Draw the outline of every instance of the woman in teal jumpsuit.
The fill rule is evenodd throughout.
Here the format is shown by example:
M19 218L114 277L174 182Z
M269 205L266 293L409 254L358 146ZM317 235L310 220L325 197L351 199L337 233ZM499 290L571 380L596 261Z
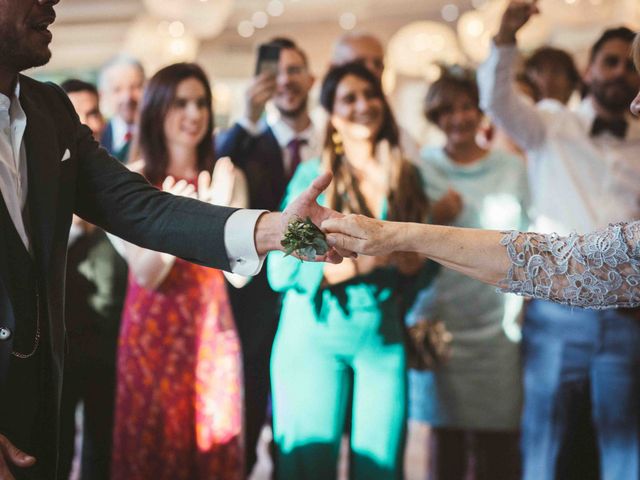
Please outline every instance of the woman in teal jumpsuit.
M338 266L304 262L277 252L269 255L268 276L271 286L284 294L283 308L273 348L271 366L277 479L330 480L336 478L339 451L349 399L353 406L352 413L350 477L357 480L401 479L406 417L407 381L401 315L402 303L407 304L415 287L425 285L434 274L435 266L418 257L401 254L381 258L367 257L346 260ZM283 207L323 171L331 170L335 177L334 183L318 201L341 212L360 213L379 218L423 221L428 210L418 173L401 155L397 145L397 128L378 82L361 64L351 64L331 70L323 82L321 101L330 116L324 157L301 164L289 185Z

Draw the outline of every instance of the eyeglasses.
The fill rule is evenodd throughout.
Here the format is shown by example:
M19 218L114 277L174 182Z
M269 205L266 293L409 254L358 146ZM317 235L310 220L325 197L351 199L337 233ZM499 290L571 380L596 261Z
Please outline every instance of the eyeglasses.
M282 69L278 69L278 74L284 74L290 77L294 77L302 75L306 73L308 69L304 66L298 65L292 65Z

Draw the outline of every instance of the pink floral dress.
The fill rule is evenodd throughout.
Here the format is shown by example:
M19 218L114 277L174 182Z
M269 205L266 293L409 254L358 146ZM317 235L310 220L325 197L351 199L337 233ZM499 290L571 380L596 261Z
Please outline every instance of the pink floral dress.
M177 259L168 276L156 290L144 289L130 275L128 292L123 314L118 356L118 371L113 454L111 477L115 480L244 479L243 465L242 394L240 345L233 319L222 272Z

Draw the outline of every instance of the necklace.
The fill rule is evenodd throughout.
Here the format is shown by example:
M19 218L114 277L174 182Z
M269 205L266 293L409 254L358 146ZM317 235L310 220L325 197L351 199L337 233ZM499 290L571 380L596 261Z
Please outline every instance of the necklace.
M38 283L36 283L36 303L37 307L36 312L36 331L34 340L34 344L32 350L28 353L21 353L14 350L11 354L15 357L22 359L27 359L33 356L36 352L38 348L40 339L40 297L39 292Z

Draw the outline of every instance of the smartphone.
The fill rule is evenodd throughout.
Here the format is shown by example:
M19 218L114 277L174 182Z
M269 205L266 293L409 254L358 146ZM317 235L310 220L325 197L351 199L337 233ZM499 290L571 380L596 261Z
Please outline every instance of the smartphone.
M263 44L259 46L258 55L255 72L256 76L266 71L277 75L280 52L280 47L270 44Z

